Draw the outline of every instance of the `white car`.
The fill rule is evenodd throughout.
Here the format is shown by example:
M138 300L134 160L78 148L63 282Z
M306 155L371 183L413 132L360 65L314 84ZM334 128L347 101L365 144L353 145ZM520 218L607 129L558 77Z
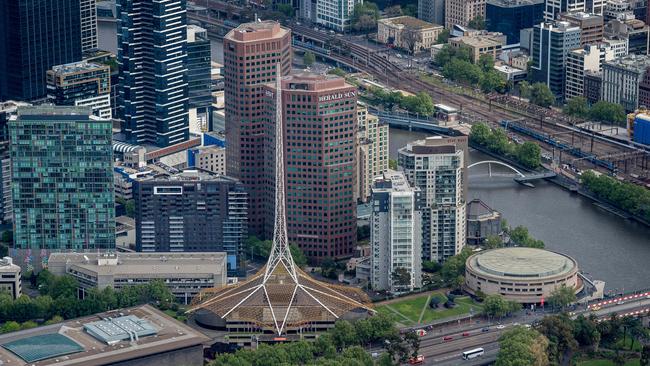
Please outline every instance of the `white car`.
M495 327L500 330L502 329L505 329L506 326L501 324L500 324Z

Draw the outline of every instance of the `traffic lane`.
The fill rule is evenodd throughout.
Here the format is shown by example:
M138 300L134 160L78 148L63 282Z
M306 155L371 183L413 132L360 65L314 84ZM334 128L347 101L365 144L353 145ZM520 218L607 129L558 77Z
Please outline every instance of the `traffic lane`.
M462 354L462 352L475 348L494 343L498 343L501 333L502 332L495 332L491 333L485 333L468 337L455 338L449 341L445 341L441 343L437 342L433 343L429 342L420 342L420 352L418 352L426 357L424 358L434 358L440 355L444 355L452 353Z
M482 346L485 352L484 355L470 360L462 360L462 352L452 352L448 354L436 356L429 359L425 358L425 365L448 366L455 366L459 365L468 366L473 366L482 365L488 362L496 360L499 351L499 347L498 343L493 343Z
M600 309L596 311L589 311L585 310L573 313L577 315L581 314L586 316L589 314L594 314L600 317L604 316L609 315L615 312L619 314L629 312L641 308L645 308L650 307L650 299L645 299L641 301L635 301L625 302L620 305L607 306Z

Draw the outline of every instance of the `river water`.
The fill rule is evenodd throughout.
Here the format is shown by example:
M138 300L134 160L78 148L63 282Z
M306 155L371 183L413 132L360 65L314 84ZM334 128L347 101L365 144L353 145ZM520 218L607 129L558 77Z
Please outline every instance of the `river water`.
M598 208L590 201L545 181L535 182L535 188L529 188L516 183L509 178L470 177L482 172L470 172L468 199L479 198L492 208L500 212L511 226L523 225L528 228L533 237L544 241L548 249L564 253L575 258L588 277L606 281L606 291L628 291L650 287L650 228L624 219ZM390 129L390 157L395 159L398 149L410 141L427 137L426 133ZM489 157L473 150L470 154L470 163L489 159Z
M547 248L573 256L589 278L606 281L606 289L613 292L650 288L650 228L634 223L602 210L586 199L568 192L559 187L544 181L535 183L535 188L524 187L507 178L470 177L468 199L479 198L496 210L500 211L511 226L524 225L535 238L543 240ZM390 156L395 159L398 149L410 141L426 137L426 133L390 129ZM117 53L116 23L99 22L99 47ZM212 59L223 64L223 48L221 42L212 40ZM471 162L485 160L489 157L473 150L470 154Z

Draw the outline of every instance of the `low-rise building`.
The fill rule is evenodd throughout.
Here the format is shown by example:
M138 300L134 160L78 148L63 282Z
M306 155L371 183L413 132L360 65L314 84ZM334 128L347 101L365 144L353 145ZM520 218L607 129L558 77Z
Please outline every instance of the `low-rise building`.
M376 178L372 190L372 200L373 204L370 224L372 253L371 257L371 286L375 291L406 292L421 287L422 225L422 218L420 189L411 187L403 173L389 170L381 176Z
M469 257L466 262L465 289L474 295L479 291L487 295L500 295L509 300L525 304L536 304L548 299L553 291L563 286L573 289L577 294L584 286L578 275L578 266L576 261L571 257L558 253L536 248L513 247L481 251Z
M626 0L608 0L605 5L603 13L605 23L615 19L620 19L619 17L627 12L631 13L630 8L630 3Z
M398 16L400 17L387 18L378 20L378 29L377 38L380 43L391 44L403 49L416 52L429 49L436 43L438 36L443 29L443 25L432 24L410 16Z
M459 37L449 38L449 44L453 47L457 48L464 47L468 47L470 50L470 55L473 62L477 61L481 55L486 54L491 55L495 60L498 54L506 43L506 37L502 33L486 32L479 32L477 33L471 34Z
M581 30L581 46L600 42L603 38L604 28L603 16L599 15L582 12L576 12L574 13L562 13L558 16L560 20L569 22L571 24L580 28Z
M467 204L467 243L471 245L481 245L489 236L498 236L501 232L501 214L497 211L493 210L489 206L479 199L474 199Z
M0 292L9 293L14 300L21 296L22 292L21 281L21 267L17 265L13 264L13 261L11 257L5 257L0 260Z
M602 75L602 100L613 103L619 104L624 107L626 111L631 112L635 110L639 107L639 87L650 65L650 57L633 54L631 54L623 58L617 59L604 63Z
M606 43L612 50L614 54L614 58L619 58L624 57L628 55L629 41L627 38L616 36L608 36L603 39L603 43Z
M82 290L96 287L100 289L111 287L118 290L126 286L145 284L155 280L163 281L180 303L187 304L203 289L223 286L227 284L226 252L213 252L175 253L162 253L51 253L48 262L48 270L55 275L70 275L78 281Z
M565 98L568 100L575 97L584 95L584 76L586 71L595 72L601 72L603 62L614 60L614 52L608 44L602 43L600 44L590 44L578 49L570 51L567 55L566 68L566 81Z
M594 104L601 100L602 86L602 72L585 71L584 76L583 95L587 100L590 104Z
M59 323L0 335L0 357L5 365L24 366L42 365L97 366L111 365L130 366L152 365L161 366L200 366L204 365L203 352L204 344L211 340L201 333L178 321L149 305L144 305L138 307L122 309L69 320Z
M650 28L642 20L634 19L634 15L630 17L623 19L616 19L611 21L606 24L604 29L605 37L610 38L616 38L616 37L628 40L628 54L648 55L650 36Z
M208 171L217 174L225 175L226 163L226 151L225 147L216 146L217 145L203 146L188 150L188 168L196 168Z
M47 72L47 87L48 97L55 105L82 106L90 107L95 115L101 118L108 119L112 119L110 90L111 90L110 76L111 74L110 67L106 65L93 63L84 61L54 66Z
M494 68L500 75L502 75L505 80L510 81L517 82L525 80L527 75L527 71L521 69L506 65L495 65Z

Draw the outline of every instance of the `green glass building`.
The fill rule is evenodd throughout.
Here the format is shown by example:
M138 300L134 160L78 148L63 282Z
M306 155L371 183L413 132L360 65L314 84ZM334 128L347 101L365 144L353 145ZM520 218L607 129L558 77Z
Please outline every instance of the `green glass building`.
M24 264L46 264L48 254L53 251L74 251L115 249L114 193L112 167L112 122L92 115L90 108L41 106L19 108L17 115L11 117L8 124L11 144L12 173L12 193L14 204L14 250L11 254Z

